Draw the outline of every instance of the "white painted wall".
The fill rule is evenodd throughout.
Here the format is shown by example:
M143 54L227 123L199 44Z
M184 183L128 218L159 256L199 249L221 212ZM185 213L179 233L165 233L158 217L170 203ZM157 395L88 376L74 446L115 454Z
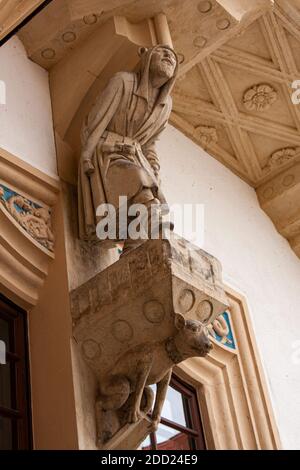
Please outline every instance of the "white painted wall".
M292 363L293 347L298 340L300 350L300 261L293 252L286 240L279 235L268 216L261 210L254 190L170 125L158 145L162 169L162 182L165 195L170 204L181 203L205 203L205 242L203 248L215 256L222 262L224 282L246 296L252 317L253 325L262 360L266 373L283 447L287 449L300 449L300 351L298 355L298 364Z
M48 78L48 73L43 69L28 59L24 48L19 38L15 37L0 48L0 82L5 83L6 89L6 105L0 104L0 146L11 153L47 174L57 178L56 158L52 119L52 114Z

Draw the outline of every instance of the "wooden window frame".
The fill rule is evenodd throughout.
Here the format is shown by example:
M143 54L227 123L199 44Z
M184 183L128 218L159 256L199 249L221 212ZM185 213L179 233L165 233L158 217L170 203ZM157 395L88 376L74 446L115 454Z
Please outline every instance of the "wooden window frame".
M193 439L195 444L195 449L191 450L206 450L205 439L197 396L197 391L190 385L181 380L173 374L169 386L177 391L182 395L188 399L183 401L184 414L187 420L187 426L184 426L169 420L163 417L161 419L161 424L176 430L187 435L188 437ZM156 438L156 433L152 433L149 435L151 446L151 450L158 450L158 446Z
M30 399L30 382L28 344L27 313L0 295L0 318L6 320L10 323L9 330L11 347L6 354L6 361L12 365L11 378L11 407L9 408L0 405L0 417L10 419L12 423L12 450L28 450L32 449L32 429Z

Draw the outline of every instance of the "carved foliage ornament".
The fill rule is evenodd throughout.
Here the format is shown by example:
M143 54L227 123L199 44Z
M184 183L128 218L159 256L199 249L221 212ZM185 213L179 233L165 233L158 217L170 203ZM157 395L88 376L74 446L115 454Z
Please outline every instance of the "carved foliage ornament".
M250 111L264 111L270 108L273 103L275 103L278 98L278 94L276 90L272 86L268 84L259 84L252 87L245 92L243 99L244 106Z
M288 148L283 148L274 152L271 156L267 164L264 168L266 172L269 172L276 168L281 166L290 161L293 160L296 155L297 151L297 149L293 147L286 147Z
M52 252L54 248L54 237L51 224L51 213L49 209L41 206L29 200L12 190L0 183L0 203L27 233L41 245Z
M217 132L215 127L204 126L200 126L195 129L195 135L196 139L200 142L203 147L205 147L218 142L218 137Z

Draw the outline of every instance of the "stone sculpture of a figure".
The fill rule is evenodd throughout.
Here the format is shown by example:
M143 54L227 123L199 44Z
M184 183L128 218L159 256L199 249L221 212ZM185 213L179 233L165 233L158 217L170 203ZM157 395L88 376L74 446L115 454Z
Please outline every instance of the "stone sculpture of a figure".
M82 152L79 168L79 235L82 240L97 240L96 227L99 220L96 215L97 208L104 203L110 203L118 210L119 196L128 196L128 205L140 203L148 206L155 204L159 207L166 202L160 189L159 176L160 165L155 146L157 139L166 126L170 115L172 104L170 93L174 84L178 68L178 60L175 52L169 46L159 45L147 50L141 50L141 58L138 72L120 72L114 75L98 98L84 122L82 130ZM124 246L124 253L133 247L134 241L127 239Z

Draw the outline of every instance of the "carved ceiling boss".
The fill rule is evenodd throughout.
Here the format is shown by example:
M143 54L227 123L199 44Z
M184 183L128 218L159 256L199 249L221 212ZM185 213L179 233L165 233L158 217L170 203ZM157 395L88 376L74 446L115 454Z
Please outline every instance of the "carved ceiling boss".
M167 124L172 108L170 93L174 84L178 68L178 60L175 52L169 46L159 45L149 49L141 49L141 58L138 73L119 72L112 77L104 91L100 95L85 120L82 130L82 152L79 171L79 235L82 240L96 240L96 227L100 217L96 217L96 209L103 203L111 204L118 210L119 196L128 196L128 206L138 203L145 204L149 209L152 204L159 209L165 200L159 186L159 159L156 152L155 143ZM137 241L126 239L124 247L124 253L137 245Z

